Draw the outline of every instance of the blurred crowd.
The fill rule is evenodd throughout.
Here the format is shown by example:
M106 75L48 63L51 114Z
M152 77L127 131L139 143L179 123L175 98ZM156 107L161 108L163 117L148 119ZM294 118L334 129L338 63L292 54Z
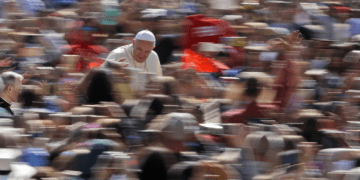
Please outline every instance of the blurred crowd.
M291 179L322 179L341 180L360 179L359 109L360 97L360 1L354 0L325 1L311 0L139 0L0 0L0 179L75 179L79 180L152 179L241 179L250 180ZM141 30L150 30L156 39L153 54L157 55L161 67L157 73L151 73L140 68L128 67L127 60L115 59L110 64L111 54L117 48L135 43L134 39ZM143 36L141 40L153 37Z

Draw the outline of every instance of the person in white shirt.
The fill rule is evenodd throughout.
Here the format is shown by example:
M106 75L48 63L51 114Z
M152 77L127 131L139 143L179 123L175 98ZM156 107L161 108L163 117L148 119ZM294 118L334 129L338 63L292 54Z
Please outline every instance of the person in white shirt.
M306 25L310 25L312 24L310 15L304 10L300 7L299 6L296 10L296 14L293 17L293 21L296 25L301 26L301 27Z
M155 47L155 41L156 43L155 37L153 33L147 30L142 31L138 32L134 39L132 44L122 46L112 51L108 56L105 62L100 67L112 67L112 64L116 64L116 62L124 62L128 64L128 68L136 69L137 71L155 74L158 76L162 76L162 71L159 59L157 53L153 50ZM131 81L131 87L134 88L144 87L144 85L140 85L137 83L146 81L139 76L137 77L135 76Z

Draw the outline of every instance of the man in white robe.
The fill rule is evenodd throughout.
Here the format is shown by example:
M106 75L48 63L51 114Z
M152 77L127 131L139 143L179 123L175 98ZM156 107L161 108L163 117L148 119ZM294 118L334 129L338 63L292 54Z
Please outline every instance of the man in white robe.
M141 90L145 88L146 83L149 77L142 75L142 72L154 74L158 76L162 76L162 72L160 62L157 53L153 50L155 47L155 41L156 43L155 37L153 33L147 30L142 31L138 32L134 39L132 44L122 46L112 51L108 56L106 60L101 67L110 67L117 62L124 62L128 64L127 68L131 69L132 75L130 86L134 89Z

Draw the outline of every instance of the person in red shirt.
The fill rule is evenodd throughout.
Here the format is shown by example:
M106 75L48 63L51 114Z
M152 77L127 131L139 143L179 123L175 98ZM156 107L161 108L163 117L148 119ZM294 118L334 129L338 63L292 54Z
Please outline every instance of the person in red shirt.
M198 15L192 15L185 18L183 24L184 24L183 29L184 36L183 38L182 45L184 49L190 49L194 45L198 44L200 42L207 42L220 43L221 37L238 36L235 30L231 27L230 23L224 20L207 17L201 14Z

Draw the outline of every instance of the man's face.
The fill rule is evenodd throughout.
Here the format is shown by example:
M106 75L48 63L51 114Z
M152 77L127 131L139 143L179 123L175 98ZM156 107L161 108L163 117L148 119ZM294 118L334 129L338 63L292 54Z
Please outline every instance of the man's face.
M17 102L18 100L18 98L20 94L22 86L22 82L21 81L17 79L13 85L9 85L12 86L10 92L10 97L12 102Z
M137 62L142 63L147 59L152 50L154 46L153 42L141 40L135 40L133 44L134 51L133 49L134 58Z

